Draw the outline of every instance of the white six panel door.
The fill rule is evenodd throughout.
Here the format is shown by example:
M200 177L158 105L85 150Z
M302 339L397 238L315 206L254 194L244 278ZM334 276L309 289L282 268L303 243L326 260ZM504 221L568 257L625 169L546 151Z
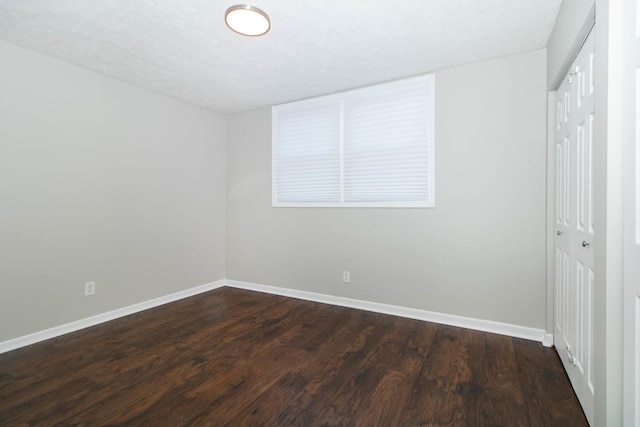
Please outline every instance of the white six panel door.
M573 257L573 242L571 234L573 226L571 222L572 216L571 212L572 188L570 184L570 177L572 173L572 149L574 144L570 141L574 138L572 131L572 110L571 85L573 81L573 77L566 77L556 94L556 115L557 119L556 136L556 180L555 225L556 234L555 247L555 280L556 300L554 342L565 364L569 353L562 350L570 351L571 347L570 338L570 323L572 306L567 302L574 297L570 293L570 283L573 283L571 264Z
M555 138L556 156L555 273L556 302L554 339L559 354L589 422L593 423L593 300L594 270L593 241L592 156L594 108L594 40L590 34L556 94L556 127Z

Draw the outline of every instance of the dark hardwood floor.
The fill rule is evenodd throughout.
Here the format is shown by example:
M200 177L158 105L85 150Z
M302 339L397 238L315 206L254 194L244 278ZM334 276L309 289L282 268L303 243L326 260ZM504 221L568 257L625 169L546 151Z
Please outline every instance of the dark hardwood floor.
M535 342L362 311L229 288L224 288L0 355L0 426L63 425L93 426L110 424L164 426L285 426L292 425L388 426L405 425L444 426L582 426L588 425L555 352Z

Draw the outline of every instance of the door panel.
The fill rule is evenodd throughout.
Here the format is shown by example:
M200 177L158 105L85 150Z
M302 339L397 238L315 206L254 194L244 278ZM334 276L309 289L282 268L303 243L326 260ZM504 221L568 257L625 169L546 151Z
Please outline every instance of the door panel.
M555 239L556 267L555 283L556 289L556 311L555 316L556 324L554 341L560 348L570 348L571 322L572 317L569 312L572 307L566 302L570 300L571 262L573 249L571 243L571 188L569 180L571 173L571 148L572 130L570 124L571 112L570 107L571 100L569 96L570 84L570 79L565 79L558 91L556 97L556 103L558 114L556 138L556 214L555 223L556 235Z
M594 101L594 78L593 74L594 52L593 35L590 34L556 94L556 105L558 121L556 125L556 216L555 220L556 232L555 241L556 263L555 270L556 300L554 340L561 359L589 421L593 421L593 294L594 261L593 246L595 228L593 224L593 201L592 168Z

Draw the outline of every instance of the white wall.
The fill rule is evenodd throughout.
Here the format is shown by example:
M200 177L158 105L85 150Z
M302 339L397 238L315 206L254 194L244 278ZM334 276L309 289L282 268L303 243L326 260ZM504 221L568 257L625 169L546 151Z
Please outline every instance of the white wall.
M261 109L229 116L227 127L227 278L237 280L316 292L545 329L546 98L546 51L529 53L447 70L436 73L436 209L422 209L271 208L271 109ZM351 270L351 285L341 284L341 270Z
M225 117L118 81L4 42L0 43L0 342L54 326L224 278L225 250L225 214L224 159ZM94 297L83 297L84 281L97 281L97 291Z

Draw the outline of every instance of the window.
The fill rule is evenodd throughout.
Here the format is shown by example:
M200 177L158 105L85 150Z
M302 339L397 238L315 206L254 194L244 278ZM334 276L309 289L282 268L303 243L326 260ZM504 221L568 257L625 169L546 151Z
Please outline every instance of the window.
M276 106L272 110L273 132L273 207L434 207L434 76L428 75L372 87Z

